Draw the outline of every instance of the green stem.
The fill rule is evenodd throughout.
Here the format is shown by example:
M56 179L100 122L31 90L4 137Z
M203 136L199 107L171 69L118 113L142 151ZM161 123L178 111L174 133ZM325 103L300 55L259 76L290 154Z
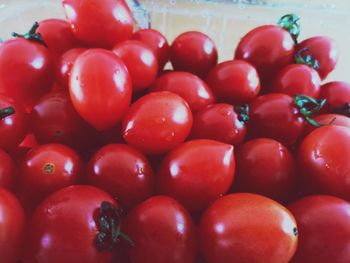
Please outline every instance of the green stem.
M37 42L47 47L47 45L42 37L40 33L36 32L39 26L39 23L37 22L36 21L30 29L28 33L23 34L19 34L15 32L12 33L13 38L14 37L17 37L24 38L24 39Z
M5 118L14 114L15 113L15 109L11 106L7 107L6 107L2 109L0 109L0 120L4 119Z
M321 127L322 125L312 119L324 106L326 102L326 99L324 99L316 100L308 96L304 95L295 95L294 98L294 103L298 109L300 114L301 114L306 121L313 126L317 127Z
M249 108L248 104L246 104L239 106L235 106L234 108L235 112L239 115L238 116L239 121L240 121L244 124L246 124L249 120Z
M288 31L291 35L295 43L296 45L297 43L297 39L300 33L300 19L297 15L293 14L288 14L281 17L278 22L278 25Z
M297 64L304 64L311 67L316 70L318 70L320 66L319 65L318 60L314 59L310 53L308 48L302 48L296 52L294 57Z

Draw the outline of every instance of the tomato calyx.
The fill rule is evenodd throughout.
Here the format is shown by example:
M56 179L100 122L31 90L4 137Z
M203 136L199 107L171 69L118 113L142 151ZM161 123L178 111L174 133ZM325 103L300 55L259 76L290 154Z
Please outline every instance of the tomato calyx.
M331 110L331 113L343 115L349 117L350 117L350 102L347 102L340 106L336 107Z
M5 118L14 114L15 112L14 108L10 106L8 107L7 107L0 109L0 120L4 119Z
M298 108L299 112L307 122L311 125L315 127L319 127L323 126L319 123L313 120L312 117L315 115L322 109L326 102L326 99L322 99L316 100L308 96L304 95L295 95L294 98L294 103L297 108Z
M44 165L43 169L44 173L49 174L50 174L54 173L55 169L55 165L51 163L48 163Z
M296 238L298 235L298 230L295 226L293 229L293 233Z
M234 109L235 111L238 115L238 119L241 123L246 124L249 120L249 108L248 104L243 104L245 105L235 106Z
M39 23L35 21L33 25L27 33L23 34L19 34L15 32L12 32L12 36L14 37L18 37L23 38L30 41L34 41L39 43L47 47L47 45L42 37L42 35L35 31L38 29L39 25Z
M279 19L278 24L279 26L283 28L289 32L293 39L295 44L297 44L297 39L300 33L300 19L297 15L293 14L286 14Z
M309 49L307 48L302 48L296 52L294 57L297 64L304 64L311 67L316 70L318 70L320 66L318 60L314 59L310 53Z
M125 233L121 232L121 213L120 209L117 209L114 205L104 200L101 204L99 211L99 232L96 236L95 243L96 246L99 251L112 251L122 237L131 247L135 244L133 242Z

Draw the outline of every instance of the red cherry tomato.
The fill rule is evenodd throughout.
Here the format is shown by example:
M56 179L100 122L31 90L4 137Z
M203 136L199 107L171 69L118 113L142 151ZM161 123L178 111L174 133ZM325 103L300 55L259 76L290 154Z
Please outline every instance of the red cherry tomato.
M329 73L335 68L338 58L338 52L336 44L334 40L328 37L324 36L315 36L317 37L312 37L304 40L298 44L296 48L297 52L304 49L309 52L313 59L317 60L319 67L317 70L322 80L326 78Z
M136 263L193 263L196 255L197 250L195 226L189 213L175 200L169 197L161 196L155 196L146 200L129 213L125 221L124 230L133 241L135 245L129 248L128 252L131 262Z
M157 154L166 152L172 149L185 140L191 131L192 123L192 114L188 105L180 96L170 92L165 91L163 92L154 92L146 95L139 99L130 107L123 120L123 135L128 144L129 144L148 154Z
M314 119L316 122L323 126L326 125L333 125L342 126L350 128L350 118L342 115L336 114L322 114L315 116ZM305 127L305 131L303 132L305 135L305 136L313 131L313 130L317 128L311 125L307 124Z
M298 225L298 229L300 234L296 253L290 262L293 263L309 263L314 262L323 263L330 262L345 263L350 262L349 244L350 242L350 203L338 198L331 196L325 196L320 195L316 196L311 196L300 199L292 203L288 207L294 216Z
M193 120L193 125L192 130L190 136L191 139L211 139L234 145L242 143L245 138L247 132L247 128L246 123L248 116L247 107L235 107L229 104L218 103L208 106L208 107L194 113Z
M350 201L350 128L332 125L322 127L315 130L304 139L299 149L298 156L299 167L303 175L302 179L305 190L309 192L320 194L330 194Z
M254 194L246 193L239 193L225 196L214 202L204 213L200 221L199 228L199 239L201 252L205 259L209 263L230 263L234 262L247 263L287 263L291 259L295 252L297 245L297 229L295 220L290 212L284 207L278 203L266 197Z
M39 22L39 26L36 32L40 33L47 46L49 50L54 56L54 57L59 58L62 54L68 50L73 48L79 46L79 43L75 37L73 33L69 23L67 21L60 19L47 19Z
M195 31L190 31L182 34L177 37L176 38L171 45L170 58L173 68L177 71L187 71L197 75L201 77L205 77L211 68L217 64L218 56L217 50L214 41L207 36L203 33Z
M141 41L148 45L151 48L155 55L157 59L159 67L157 69L162 70L167 62L168 62L170 55L170 47L164 35L158 31L153 29L142 29L137 31L132 35L131 39Z
M185 143L179 146L166 155L161 164L158 175L158 188L160 193L171 196L180 202L191 212L201 212L213 201L227 192L232 184L234 177L235 164L233 146L212 140L194 140Z
M295 163L292 155L287 148L280 143L274 140L266 138L259 138L248 141L239 148L236 154L237 165L235 181L233 188L235 192L248 192L260 194L280 201L285 201L292 193L295 187L296 182Z
M118 210L118 205L112 197L100 189L90 186L84 186L78 185L64 188L52 194L39 205L31 219L28 237L26 243L26 250L24 262L33 263L42 263L46 262L55 263L68 263L73 262L96 263L109 263L112 256L112 251L118 239L118 234L116 230L120 224L120 216ZM117 240L112 240L116 234Z
M13 149L23 140L25 136L28 131L28 118L21 105L17 103L13 100L6 96L0 94L0 149L9 150Z
M119 122L129 106L131 100L132 86L130 77L126 67L120 58L110 51L99 49L90 49L80 55L76 60L72 69L70 79L70 95L74 106L80 115L90 124L100 131L109 129Z
M33 104L44 94L49 91L54 80L54 66L52 57L48 49L40 41L23 39L23 37L18 37L4 42L0 47L0 92L12 98L18 103L22 103L24 107L30 109ZM36 37L39 35L35 31L38 25L36 23L31 30L31 34L26 35L31 39Z
M15 183L16 169L16 165L14 161L9 154L8 154L4 151L0 149L0 187L10 190L13 189L14 183Z
M129 209L151 196L154 191L154 175L150 164L147 159L142 153L127 145L119 144L111 144L103 147L96 152L90 160L88 164L87 173L88 175L87 180L90 184L98 187L108 192L113 196L117 197L121 204L127 209Z
M130 74L133 86L134 91L140 91L148 87L153 83L157 76L158 70L158 64L157 59L154 54L151 48L146 44L140 41L133 40L130 40L119 43L113 49L113 51L117 56L121 58L127 67Z
M62 0L62 2L67 19L71 25L73 31L77 39L81 41L84 44L93 47L111 48L116 44L130 38L133 32L134 20L131 12L128 6L124 0L117 1L113 0L101 0L97 1L93 0Z
M57 63L56 78L56 79L59 83L64 89L68 89L69 87L69 79L73 65L78 56L88 49L85 48L73 48L64 53L61 57Z
M323 85L322 84L320 97L326 99L327 103L326 104L326 108L328 112L342 114L346 116L350 117L350 83L345 82L341 81L333 81L335 82L330 82Z
M22 247L23 235L25 223L25 215L23 210L20 204L16 198L12 194L6 190L0 187L0 213L1 217L0 224L0 257L2 263L12 263L17 262L20 258L20 251Z
M283 93L292 96L299 94L306 95L316 99L319 98L321 81L319 76L316 70L309 66L301 64L291 64L284 67L278 72L271 85L271 92L276 93Z
M190 107L193 112L204 108L209 105L214 103L215 99L213 94L211 90L204 81L195 75L187 72L170 72L160 76L151 87L150 91L169 91L177 94L181 96L188 103Z
M207 78L207 82L209 86L213 91L216 97L221 101L229 103L236 105L247 103L257 96L260 90L260 83L258 75L254 67L245 61L237 60L223 62L217 65L210 71Z

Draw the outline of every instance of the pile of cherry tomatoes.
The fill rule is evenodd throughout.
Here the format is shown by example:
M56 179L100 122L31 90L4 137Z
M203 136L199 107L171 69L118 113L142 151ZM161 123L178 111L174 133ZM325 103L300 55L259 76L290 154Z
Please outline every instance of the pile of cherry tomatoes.
M296 15L284 15L276 25L264 25L254 28L243 37L235 48L233 59L219 63L216 45L205 33L191 31L181 34L169 45L162 33L152 29L136 30L132 13L124 0L62 0L67 20L49 19L35 23L27 34L14 33L12 38L0 44L0 263L169 263L350 263L350 83L339 81L325 83L326 76L335 68L338 57L335 41L325 36L318 36L299 41L300 21ZM168 62L172 69L163 69Z

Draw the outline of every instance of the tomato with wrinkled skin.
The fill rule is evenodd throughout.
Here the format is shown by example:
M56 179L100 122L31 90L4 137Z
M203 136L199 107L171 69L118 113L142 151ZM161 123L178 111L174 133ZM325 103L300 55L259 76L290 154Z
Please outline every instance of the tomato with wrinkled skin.
M162 92L155 92L145 95L134 103L129 109L123 119L123 136L127 143L147 154L158 154L166 152L174 148L186 139L191 130L192 124L192 114L188 105L184 99L175 93L164 91Z
M350 203L333 196L319 195L301 198L289 205L288 208L294 216L298 225L299 237L298 247L296 253L289 263L331 263L329 262L345 263L350 262L350 253L349 249L350 239Z
M16 170L16 166L14 161L11 156L1 149L0 150L0 187L10 190L13 189L14 184L15 182Z
M206 81L219 101L230 103L236 105L247 103L257 96L260 90L260 82L258 74L254 67L250 64L245 61L241 60L234 60L220 63L213 68L212 68L207 77Z
M201 212L212 202L224 194L229 190L234 179L235 166L234 149L232 145L226 144L212 140L194 140L183 143L168 153L163 160L159 169L157 179L157 185L159 193L173 197L186 207L190 212Z
M113 196L117 197L122 206L128 210L149 197L154 193L154 175L150 164L147 159L142 153L130 146L121 144L110 144L103 147L96 152L89 161L87 168L87 182L90 184L100 188L111 194Z
M149 87L153 83L157 76L158 70L158 64L157 59L151 48L144 43L140 41L134 40L128 40L118 44L114 46L113 51L116 55L122 59L126 66L130 74L134 91L140 91Z
M128 248L128 252L131 262L136 263L193 263L197 252L196 233L195 226L190 215L183 206L180 205L175 199L164 196L154 196L141 203L130 212L126 218L123 230L133 241L135 245Z
M141 29L137 31L132 35L131 39L141 41L148 45L152 50L157 58L159 71L163 69L165 65L168 61L170 56L170 47L167 40L163 34L158 31L154 29Z
M298 152L298 164L302 175L301 179L305 190L310 193L325 194L333 195L349 201L350 197L350 128L340 126L328 125L317 129L310 133L302 142Z
M214 104L194 113L193 118L193 126L189 137L192 139L210 139L215 140L234 145L237 145L243 142L247 133L247 126L244 120L240 118L240 113L236 111L234 106L229 104L219 103L218 104Z
M248 141L239 147L236 153L236 161L237 165L235 178L235 182L233 188L235 192L249 192L263 195L279 201L285 201L292 194L295 189L297 179L295 169L295 162L293 157L287 148L277 141L266 138L259 138Z
M271 84L270 91L272 93L283 93L292 96L299 94L306 95L316 99L319 97L321 84L321 80L316 70L309 66L301 64L291 64L282 68L277 74Z
M184 33L183 33L176 37L171 46L170 53L170 60L173 67L176 71L185 71L190 72L201 77L205 77L212 67L216 66L218 59L218 53L215 44L211 38L205 34L200 32L194 31L189 31Z
M132 85L130 76L126 67L122 60L110 51L101 49L89 49L81 54L76 60L71 71L70 82L70 96L73 104L78 113L82 116L83 119L100 131L106 130L111 128L119 122L128 108L131 101Z
M62 3L66 17L71 26L76 38L82 42L82 43L91 47L107 48L111 48L116 44L122 41L129 39L133 33L134 21L131 11L124 0L101 0L97 1L93 0L62 0Z
M349 83L342 81L332 81L334 82L329 82L322 85L321 90L320 97L326 99L326 108L328 112L332 112L333 111L337 108L350 103L350 83Z
M2 263L13 263L18 261L20 257L20 252L22 245L25 223L25 215L23 209L17 199L9 192L5 189L0 187L0 213L1 217L0 224L0 257Z
M215 98L211 90L205 82L197 76L191 73L187 72L181 72L178 71L166 73L160 76L155 82L150 89L151 92L158 91L167 91L175 93L181 96L188 104L193 112L204 108L209 105L214 103Z

